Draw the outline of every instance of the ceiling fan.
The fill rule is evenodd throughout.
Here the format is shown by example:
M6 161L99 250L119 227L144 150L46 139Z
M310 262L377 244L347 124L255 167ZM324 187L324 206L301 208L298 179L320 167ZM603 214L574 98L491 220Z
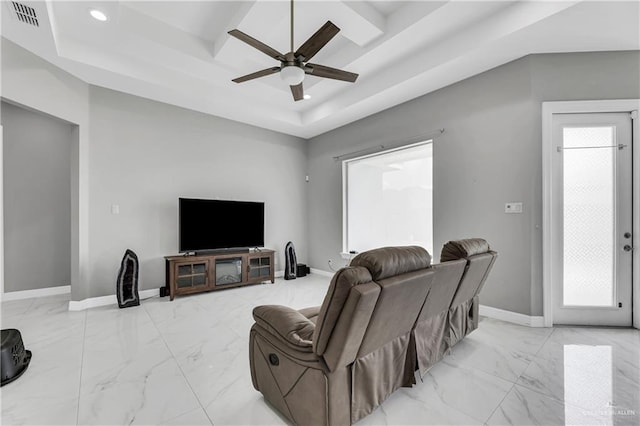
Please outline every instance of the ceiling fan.
M304 99L304 92L302 83L306 74L314 75L314 76L350 82L355 82L359 75L353 73L334 68L307 62L315 55L341 30L329 20L314 34L294 52L294 11L293 0L291 0L291 51L283 54L254 38L236 29L229 31L228 34L246 43L273 58L280 61L280 65L255 72L232 80L234 82L239 83L280 72L281 77L290 87L294 100L298 101Z

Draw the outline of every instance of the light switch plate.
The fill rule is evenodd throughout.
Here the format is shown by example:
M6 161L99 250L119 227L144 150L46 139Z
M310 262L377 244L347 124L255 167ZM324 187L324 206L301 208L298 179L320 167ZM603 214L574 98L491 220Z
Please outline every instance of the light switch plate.
M505 213L512 214L518 214L523 212L523 203L521 202L507 202L509 203L505 203Z
M114 214L119 214L120 212L120 208L118 204L112 204L111 207L111 213Z

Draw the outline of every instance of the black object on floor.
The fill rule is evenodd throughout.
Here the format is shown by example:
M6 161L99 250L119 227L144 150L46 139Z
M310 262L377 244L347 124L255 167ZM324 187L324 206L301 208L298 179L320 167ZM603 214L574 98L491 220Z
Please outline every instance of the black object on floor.
M127 249L121 263L117 281L117 298L119 307L123 308L140 305L140 301L138 289L138 278L139 264L137 256L132 250Z
M297 275L297 260L294 246L291 241L286 244L285 249L285 269L284 276L285 280L296 279Z
M165 297L170 295L169 290L166 286L159 288L159 296L161 297Z
M19 378L26 370L32 357L31 351L25 350L20 331L16 329L5 329L0 332L1 336L0 353L1 387Z
M298 263L297 266L297 272L296 270L297 277L305 277L309 272L310 274L310 269L306 264Z

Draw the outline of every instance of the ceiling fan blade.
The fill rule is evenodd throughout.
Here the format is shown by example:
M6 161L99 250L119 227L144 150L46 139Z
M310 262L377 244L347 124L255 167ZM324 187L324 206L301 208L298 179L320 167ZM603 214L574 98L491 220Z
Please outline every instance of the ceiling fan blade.
M304 69L306 73L314 76L333 79L350 82L355 82L359 75L357 74L317 64L307 63Z
M259 71L240 77L233 79L232 81L236 83L239 83L254 79L272 74L279 72L282 69L279 67L273 67L271 68L270 68Z
M290 86L293 97L295 101L299 101L303 99L304 98L304 94L303 85L302 83L299 84Z
M246 43L273 58L281 61L284 60L284 55L267 45L239 30L235 29L228 32L228 34Z
M295 53L295 58L302 56L305 62L309 60L337 34L341 30L329 20L324 25L303 44Z

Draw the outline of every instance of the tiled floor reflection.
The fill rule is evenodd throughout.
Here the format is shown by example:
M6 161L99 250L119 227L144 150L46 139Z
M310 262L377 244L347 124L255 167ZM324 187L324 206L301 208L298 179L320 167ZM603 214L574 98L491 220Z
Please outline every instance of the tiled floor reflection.
M263 304L283 304L297 309L322 303L329 278L313 275L300 279L176 298L172 303L168 298L147 299L139 307L119 310L115 305L78 312L67 311L68 295L2 303L2 328L20 328L27 349L34 351L32 363L22 378L1 388L2 425L39 424L260 425L286 423L251 386L248 358L248 339L252 307ZM554 329L530 328L484 318L479 328L461 342L413 388L399 390L370 415L357 423L361 425L534 425L640 425L640 330L559 327Z

